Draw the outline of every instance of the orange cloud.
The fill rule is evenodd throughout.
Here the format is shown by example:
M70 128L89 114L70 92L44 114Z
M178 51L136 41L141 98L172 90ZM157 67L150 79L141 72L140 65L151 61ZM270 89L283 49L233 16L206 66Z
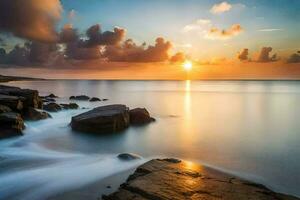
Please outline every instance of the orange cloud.
M232 5L225 1L218 4L216 4L211 8L210 12L214 14L220 14L228 11L232 9Z
M55 30L55 26L58 21L61 17L62 7L60 0L43 0L45 1L37 0L15 1L11 0L0 0L0 31L8 32L12 33L16 36L21 37L27 39L45 42L54 42L59 38Z
M240 24L233 24L230 28L226 29L222 29L224 30L215 27L211 28L206 34L205 38L214 40L216 39L221 40L225 40L238 35L243 32L243 29Z
M258 52L257 60L255 61L260 62L264 62L262 63L270 62L274 62L280 60L277 58L277 54L273 54L272 56L270 55L273 49L271 48L273 47L263 47L259 53Z
M249 50L246 48L244 49L240 52L238 54L238 56L237 56L240 61L249 61L248 54L249 56Z
M293 54L288 58L287 62L290 63L300 63L300 51L297 51L297 52Z

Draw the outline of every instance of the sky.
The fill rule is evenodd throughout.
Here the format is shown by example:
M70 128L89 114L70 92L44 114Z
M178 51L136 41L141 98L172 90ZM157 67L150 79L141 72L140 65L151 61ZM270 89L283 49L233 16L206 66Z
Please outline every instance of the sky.
M25 4L16 0L0 0L0 74L31 75L48 78L139 79L233 79L300 79L300 22L300 0L247 0L230 0L226 1L210 0L153 0L149 1L135 0L88 0L46 0L42 2L38 0L28 0ZM187 62L191 62L193 67L188 73L182 66Z

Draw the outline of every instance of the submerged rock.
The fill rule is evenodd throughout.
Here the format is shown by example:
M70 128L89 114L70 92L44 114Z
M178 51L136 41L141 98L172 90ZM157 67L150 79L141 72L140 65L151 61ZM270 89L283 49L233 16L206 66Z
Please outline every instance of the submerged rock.
M275 200L279 199L284 200L297 200L298 198L273 192L267 188L259 184L252 183L207 167L188 162L182 161L179 162L177 159L155 159L144 164L137 168L133 175L130 175L125 184L121 185L118 191L109 195L104 195L101 197L105 200L182 200L186 199L213 200L217 199L232 200L246 200L250 199L261 200ZM177 160L176 163L172 161Z
M120 131L126 129L129 125L129 108L124 105L116 104L114 105L102 106L76 116L72 117L71 124L72 129L76 131L86 132L91 133L111 133Z
M79 108L78 104L74 103L71 103L67 104L59 104L61 105L63 109L78 109Z
M47 118L51 118L51 115L46 112L36 110L35 108L30 107L25 114L25 119L28 120L34 120L32 121L47 119Z
M144 108L137 108L133 109L129 111L130 117L130 123L135 125L139 125L149 123L155 121L155 119L151 117L150 116L149 112Z
M49 95L44 97L49 98L58 98L58 96L57 96L52 93Z
M61 110L62 109L61 106L56 103L47 103L49 104L45 104L43 107L44 110L51 112L57 112Z
M85 95L80 95L78 96L72 96L68 99L73 100L79 100L86 101L90 99L91 98Z
M142 158L138 155L131 153L121 153L123 154L119 154L117 157L122 160L128 161L133 160L140 159Z
M4 105L0 105L0 115L2 113L11 112L12 111L10 107L9 109L9 107Z
M0 138L5 138L20 135L22 135L22 130L25 128L23 119L22 119L20 114L12 112L6 112L8 113L4 113L0 114Z
M93 97L88 101L92 102L101 101L100 99L96 97Z

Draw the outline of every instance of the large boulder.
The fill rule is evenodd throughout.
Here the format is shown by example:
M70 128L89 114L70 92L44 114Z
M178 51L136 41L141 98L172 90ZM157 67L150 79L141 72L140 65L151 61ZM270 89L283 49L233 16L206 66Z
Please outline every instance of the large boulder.
M20 114L12 112L6 112L8 113L4 113L0 114L0 138L5 138L20 135L22 135L22 130L25 128L23 119L22 119Z
M1 85L0 88L0 94L8 95L12 96L23 97L23 105L24 109L27 109L29 107L38 108L42 108L42 101L37 90L26 89L22 89L17 87L5 86Z
M78 109L79 108L78 104L74 103L71 103L67 104L59 104L61 105L63 109Z
M129 126L129 108L124 105L116 104L114 105L102 106L76 116L72 117L71 126L73 130L82 132L95 133L111 133L121 131L125 129Z
M85 95L80 95L78 96L72 96L68 99L73 100L77 100L86 101L90 99L91 98Z
M122 153L117 156L120 160L126 161L129 161L134 160L141 159L141 157L139 155L131 153Z
M32 120L34 121L41 120L49 118L51 118L51 115L50 115L46 112L36 110L35 108L30 107L27 110L26 114L25 112L25 119L28 120Z
M179 200L214 200L218 199L229 200L279 200L299 200L299 198L274 192L262 185L244 180L236 177L213 169L208 167L185 161L179 161L176 159L155 159L144 164L137 168L133 175L130 175L126 182L120 186L119 190L109 195L103 195L101 199L108 200Z
M134 125L140 125L148 123L155 121L155 119L151 117L148 111L144 108L134 108L129 111L130 117L130 123Z
M1 94L0 95L0 104L8 107L15 111L19 111L18 112L22 110L23 108L23 104L24 98L20 97L22 98L16 96L12 96Z
M9 107L4 105L0 105L0 115L2 113L11 112L12 111L10 107L9 109Z
M56 103L55 103L51 102L53 103L44 104L43 109L50 112L57 112L61 110L62 109L61 106Z

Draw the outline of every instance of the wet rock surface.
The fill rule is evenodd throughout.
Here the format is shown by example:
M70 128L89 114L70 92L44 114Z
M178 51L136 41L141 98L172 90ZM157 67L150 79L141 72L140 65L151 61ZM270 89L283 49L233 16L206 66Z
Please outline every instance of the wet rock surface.
M26 120L30 120L34 121L41 120L49 118L51 118L51 115L46 112L42 111L39 111L34 108L30 108L32 107L28 108L28 109L24 116Z
M123 154L119 154L117 157L121 160L128 161L132 160L141 159L141 157L139 155L131 153L121 153Z
M8 112L4 113L1 113L0 116L0 138L4 138L11 137L15 136L22 135L22 130L25 128L23 119L22 119L20 114L12 112Z
M129 111L130 117L130 123L134 125L140 125L148 123L155 121L155 119L151 117L150 116L149 112L144 108L134 108Z
M0 115L2 113L11 112L12 111L10 107L9 109L9 107L4 105L0 105Z
M144 164L137 168L134 174L130 175L126 182L120 186L119 190L107 196L105 195L101 197L105 200L185 200L216 200L218 199L231 200L295 200L299 198L273 192L262 185L243 180L216 170L189 162L181 161L177 159L154 159Z
M21 98L16 96L12 96L8 95L0 94L0 104L8 107L15 111L22 111L23 107L23 102L24 98Z
M50 112L57 112L61 110L62 109L61 106L56 103L55 103L51 102L53 103L44 104L43 109Z
M116 104L114 105L102 106L76 116L72 118L71 122L71 126L73 130L78 131L92 133L112 133L117 132L123 130L129 126L129 109L126 105Z
M85 95L80 95L78 96L72 96L68 99L73 100L87 101L91 98Z
M88 101L93 102L101 101L101 99L97 97L93 97Z
M67 104L60 104L60 106L64 109L78 109L79 107L79 105L75 103L71 103Z

